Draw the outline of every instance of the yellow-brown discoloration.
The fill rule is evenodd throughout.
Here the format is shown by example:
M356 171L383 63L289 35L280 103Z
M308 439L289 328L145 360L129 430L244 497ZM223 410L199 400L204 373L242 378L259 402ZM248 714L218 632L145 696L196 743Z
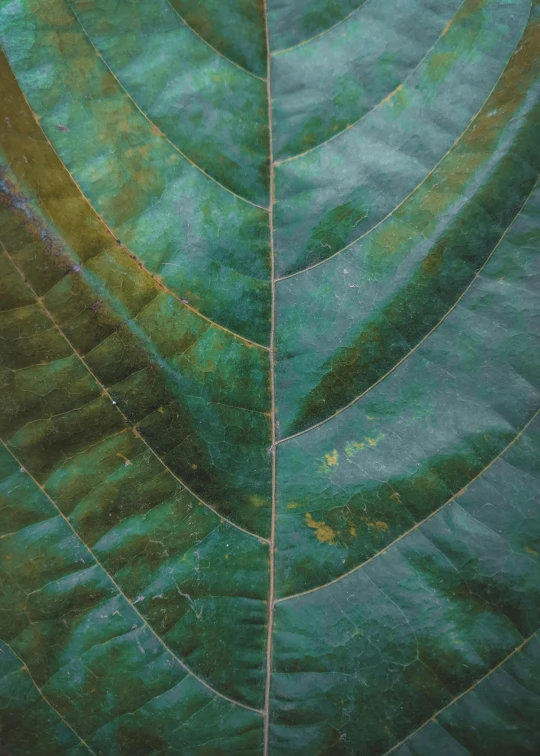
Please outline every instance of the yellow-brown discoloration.
M388 531L388 525L384 521L376 520L372 520L366 516L362 516L362 521L370 528L375 528L380 531Z
M391 100L400 90L402 90L403 85L401 83L397 88L388 94L385 98L381 100L380 105L381 106L385 104Z
M307 525L314 530L317 538L321 543L327 543L330 545L335 545L336 532L322 521L314 521L310 513L306 513L305 517Z
M339 462L339 454L337 449L332 450L334 451L325 454L323 459L318 463L317 472L321 474L327 474L331 471L331 467L338 466Z
M348 458L352 457L355 453L365 449L365 443L361 442L351 441L346 444L345 449L345 453Z
M450 28L453 22L453 19L450 19L445 26L441 34L441 38L444 37Z
M536 550L530 547L526 546L524 548L527 553L533 556L537 556L538 555Z
M338 458L339 460L338 451L334 448L333 452L325 454L325 459L328 465L331 466L338 465Z
M362 441L348 441L345 447L345 453L349 459L359 452L369 447L374 448L381 440L385 438L385 434L379 433L374 436L365 436Z

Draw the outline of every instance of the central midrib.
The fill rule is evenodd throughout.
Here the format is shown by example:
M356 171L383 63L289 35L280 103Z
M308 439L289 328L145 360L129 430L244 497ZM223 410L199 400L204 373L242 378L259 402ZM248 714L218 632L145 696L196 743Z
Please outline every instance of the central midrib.
M271 316L270 349L269 355L270 365L271 397L271 421L272 491L271 514L271 530L269 546L269 580L267 642L266 663L266 678L264 712L264 756L269 755L270 701L271 675L272 669L272 649L275 596L275 575L274 564L276 520L276 428L274 343L275 323L275 266L273 217L274 195L274 170L272 128L271 69L267 0L263 0L266 39L267 69L266 73L269 139L269 220L271 272Z

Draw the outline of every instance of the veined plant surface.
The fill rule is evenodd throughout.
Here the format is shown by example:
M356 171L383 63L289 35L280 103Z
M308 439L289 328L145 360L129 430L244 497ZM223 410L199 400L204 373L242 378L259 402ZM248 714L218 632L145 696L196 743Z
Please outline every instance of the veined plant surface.
M540 3L528 0L0 0L0 440L0 744L11 756L293 755L520 756L540 753L540 482L540 284Z

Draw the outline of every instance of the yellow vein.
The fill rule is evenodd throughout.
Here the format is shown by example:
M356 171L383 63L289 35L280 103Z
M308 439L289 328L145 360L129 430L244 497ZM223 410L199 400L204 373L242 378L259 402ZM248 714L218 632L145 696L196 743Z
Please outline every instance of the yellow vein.
M220 182L198 165L173 143L142 109L139 106L112 70L105 59L96 47L71 4L70 0L65 0L66 5L68 6L96 55L102 60L107 69L128 98L134 106L148 122L155 131L164 139L193 167L217 185L240 200L250 205L268 212L268 208L253 202L235 192Z
M331 26L316 35L288 48L270 52L271 56L281 55L297 48L305 45L321 37L347 21L352 16L356 13L366 4L367 0L364 0L360 5L347 15Z
M266 78L261 77L251 71L240 64L227 57L227 56L216 48L195 30L184 18L179 12L170 0L166 0L168 4L184 25L191 32L201 41L215 53L229 63L254 78L266 83Z
M463 0L461 5L452 18L446 25L435 41L425 53L417 64L407 75L400 85L399 85L379 102L371 108L355 121L336 133L312 147L302 152L275 162L276 166L295 160L308 154L339 137L346 133L357 125L373 112L377 110L392 99L406 84L426 60L440 41L446 34L468 0Z
M87 742L83 739L53 705L34 680L25 662L4 639L0 639L0 642L4 644L17 659L18 659L22 666L18 671L25 671L33 685L41 697L48 706L69 729L86 748L92 756L97 756L95 752L90 747Z
M482 265L478 270L470 282L452 306L426 335L406 354L389 370L363 392L341 408L325 419L303 430L275 442L280 444L302 435L323 425L339 415L348 409L368 394L391 374L414 353L418 350L427 339L433 334L449 315L453 312L470 289L481 276L483 271L508 233L511 229L516 221L538 185L539 177L536 182L520 207L514 218L507 227L495 246Z
M328 257L313 264L303 269L281 277L276 279L276 283L285 280L292 278L307 272L324 264L341 254L374 231L399 210L420 188L433 174L455 147L463 138L486 107L488 102L508 68L511 58L509 58L508 64L499 76L497 80L479 109L453 143L441 158L418 184L385 216L373 226L358 237ZM514 50L513 55L520 49L520 44L524 35L522 35Z
M507 452L510 447L519 439L540 413L540 409L538 409L507 446L503 448L499 454L495 457L475 476L461 489L435 510L422 520L403 533L378 552L371 557L342 575L324 584L311 589L284 597L276 599L275 603L286 601L319 591L332 585L342 580L357 571L361 569L371 562L379 557L408 535L413 532L437 514L450 503L458 498L465 493L467 489Z
M108 397L114 407L121 415L132 431L142 442L164 468L174 477L176 481L202 505L211 511L221 520L228 523L229 525L262 542L268 542L268 540L240 526L220 513L211 505L204 501L180 479L162 459L131 422L113 398L108 390L93 371L74 345L56 322L52 314L45 305L43 298L39 296L26 279L24 273L15 262L0 239L0 246L26 285L35 297L38 304L59 333L101 389L103 394Z
M533 634L526 638L495 666L491 669L483 676L468 688L439 710L431 717L401 741L392 746L383 756L391 753L400 746L407 741L430 723L435 721L442 713L488 678L492 674L503 665L513 656L517 653L537 635L540 629L538 629Z
M271 533L269 547L269 586L267 640L266 671L265 699L264 708L264 756L268 756L269 752L270 728L270 699L271 689L273 633L275 598L275 544L276 522L276 416L275 393L275 267L273 214L274 198L274 175L272 119L271 78L271 65L269 45L269 33L267 1L263 0L265 23L267 58L267 88L269 144L270 182L270 206L269 219L271 254L271 317L270 360L272 438L271 450L272 460L272 494Z
M75 529L68 518L64 514L49 495L43 486L32 475L9 447L7 443L0 438L0 442L20 467L29 477L47 498L77 538L111 582L119 593L139 617L144 624L153 635L180 665L190 675L213 693L233 704L257 713L262 714L263 712L231 698L221 693L191 670L171 649L160 636L156 633L136 607L122 590L118 584L86 543Z

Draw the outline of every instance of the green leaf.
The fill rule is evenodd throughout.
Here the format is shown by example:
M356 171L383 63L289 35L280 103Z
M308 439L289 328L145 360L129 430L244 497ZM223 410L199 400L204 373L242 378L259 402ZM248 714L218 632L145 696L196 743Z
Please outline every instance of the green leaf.
M540 515L540 346L540 4L529 0L179 0L0 0L0 569L0 745L12 756L286 755L505 756L540 752Z

